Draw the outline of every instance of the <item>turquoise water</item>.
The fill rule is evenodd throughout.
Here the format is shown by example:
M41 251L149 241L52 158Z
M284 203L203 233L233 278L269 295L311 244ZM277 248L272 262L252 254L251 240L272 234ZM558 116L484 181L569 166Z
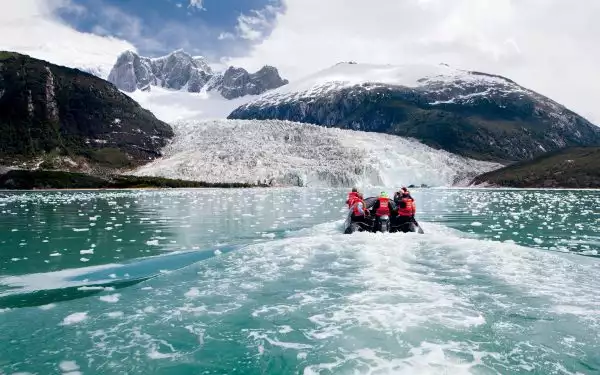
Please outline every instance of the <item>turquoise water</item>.
M261 189L253 190L205 190L0 193L0 374L557 374L600 374L600 293L598 286L600 235L600 191L567 191L442 189L414 190L420 221L427 234L341 234L346 191L332 189Z

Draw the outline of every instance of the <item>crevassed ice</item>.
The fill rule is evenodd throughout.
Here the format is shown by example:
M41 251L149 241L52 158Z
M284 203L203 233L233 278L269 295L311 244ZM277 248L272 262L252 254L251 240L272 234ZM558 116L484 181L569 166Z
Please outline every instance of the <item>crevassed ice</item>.
M314 125L275 120L212 120L208 121L183 121L173 124L175 135L174 141L163 150L165 156L131 173L140 176L155 176L212 182L227 182L266 183L287 186L330 187L347 187L352 185L371 186L386 186L426 184L430 186L447 186L460 184L481 173L497 168L498 164L478 161L431 148L416 141L392 135L322 127Z

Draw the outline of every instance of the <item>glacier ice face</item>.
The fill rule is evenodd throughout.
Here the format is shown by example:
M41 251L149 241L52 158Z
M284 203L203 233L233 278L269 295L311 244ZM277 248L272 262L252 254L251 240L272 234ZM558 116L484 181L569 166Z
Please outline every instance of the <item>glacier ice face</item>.
M107 79L123 91L131 93L138 90L147 91L151 90L153 86L169 89L197 93L204 91L214 91L219 93L227 99L233 99L248 95L257 95L269 90L277 88L288 83L288 81L280 77L276 68L267 66L255 73L251 74L242 68L229 67L225 72L214 72L202 56L191 56L180 49L168 55L157 58L151 58L143 57L132 51L127 51L120 55Z
M260 121L252 120L214 120L210 121L182 121L172 125L176 135L172 143L163 150L164 157L136 170L132 174L146 176L158 176L210 182L231 182L266 183L274 185L318 187L381 186L418 185L447 186L465 183L478 174L498 168L498 164L472 160L431 148L413 140L390 135L322 127L314 125L275 120Z

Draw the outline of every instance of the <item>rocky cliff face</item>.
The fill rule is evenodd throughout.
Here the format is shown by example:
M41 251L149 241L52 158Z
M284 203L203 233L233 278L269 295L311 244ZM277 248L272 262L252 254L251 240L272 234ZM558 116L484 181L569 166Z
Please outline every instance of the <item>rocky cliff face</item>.
M585 119L546 97L524 88L505 78L482 73L461 71L445 66L381 66L343 63L300 81L267 93L232 112L229 119L278 119L312 123L327 126L379 132L412 137L430 146L477 159L507 162L529 159L543 153L570 146L600 145L600 129Z
M81 71L55 65L23 55L7 52L0 52L0 160L1 165L36 160L40 163L61 160L67 164L68 169L84 169L82 165L115 168L140 165L160 156L160 150L174 134L170 126L156 119L153 114L142 108L134 101L122 93L113 85L101 79Z
M132 51L125 52L118 59L107 80L113 83L120 89L127 92L132 92L138 90L151 90L151 86L157 86L169 89L193 92L199 92L203 90L220 92L227 100L247 95L257 95L282 86L289 82L281 78L276 68L267 66L252 74L241 68L230 67L223 73L214 73L203 57L194 57L180 50L163 57L153 59L140 56Z

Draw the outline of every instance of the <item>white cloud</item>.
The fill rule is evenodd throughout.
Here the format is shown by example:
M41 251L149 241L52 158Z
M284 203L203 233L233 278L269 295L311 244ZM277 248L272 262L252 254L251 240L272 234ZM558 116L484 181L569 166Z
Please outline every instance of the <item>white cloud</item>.
M600 50L597 42L600 35L600 1L595 0L373 0L283 0L283 8L272 23L273 31L263 40L262 29L255 30L261 19L249 20L247 15L239 18L239 33L256 42L248 56L229 60L233 64L255 69L267 63L279 67L285 77L294 79L342 61L350 60L375 63L446 63L459 68L472 69L504 75L527 87L553 98L592 120L600 123L600 110L596 102L600 95Z
M224 40L228 39L231 40L235 39L235 35L229 32L223 32L218 36L218 40Z
M205 8L203 6L203 0L190 0L190 3L188 7L194 7L200 10L205 10Z
M79 32L64 24L52 13L60 8L75 12L85 12L84 8L72 5L68 0L20 0L18 1L6 1L0 14L0 49L23 53L61 65L84 69L92 71L101 76L106 77L119 54L123 51L129 49L136 50L132 44L118 39Z
M280 9L271 5L267 5L266 7L260 10L252 10L247 14L241 14L238 18L236 28L237 35L241 38L246 40L255 41L263 39L265 32L273 28L273 17Z
M98 12L98 18L97 23L93 28L94 33L107 36L115 36L133 43L137 48L149 51L161 51L165 50L165 46L156 39L145 36L144 30L144 26L141 19L125 12L114 6L104 4ZM158 35L163 31L161 30L154 35Z

